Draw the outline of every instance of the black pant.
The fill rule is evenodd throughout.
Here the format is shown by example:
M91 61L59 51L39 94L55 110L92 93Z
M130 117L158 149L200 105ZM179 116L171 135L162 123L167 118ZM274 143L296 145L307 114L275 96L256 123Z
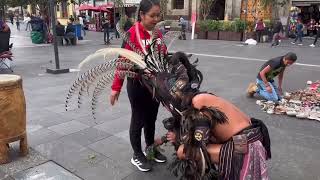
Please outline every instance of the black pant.
M185 31L186 33L186 27L183 25L182 24L181 31L181 36L178 38L181 40L186 40L186 36Z
M313 44L315 45L316 44L318 39L320 35L320 28L318 31L317 29L317 34Z
M147 146L151 146L154 142L155 130L155 122L157 118L158 108L159 108L159 104L156 100L152 98L152 95L145 86L142 85L139 80L130 78L128 78L127 83L127 90L132 112L130 128L129 132L130 134L130 141L135 155L143 155L141 145L141 133L143 127L144 129L145 141Z
M106 43L110 43L109 34L109 28L104 28L104 42ZM106 39L107 36L107 41Z
M115 29L115 36L116 38L120 38L120 35L116 28Z
M262 30L256 30L257 40L257 42L261 43L260 42L263 32Z

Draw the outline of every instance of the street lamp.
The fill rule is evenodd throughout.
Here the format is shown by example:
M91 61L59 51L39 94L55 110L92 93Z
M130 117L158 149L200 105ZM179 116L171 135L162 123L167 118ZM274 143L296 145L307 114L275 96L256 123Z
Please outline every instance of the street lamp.
M49 0L49 6L51 19L51 23L53 35L54 52L55 60L55 69L53 69L47 68L46 71L48 73L55 74L68 73L69 71L69 69L60 69L59 58L57 43L56 36L57 38L56 31L56 21L55 8L56 0Z

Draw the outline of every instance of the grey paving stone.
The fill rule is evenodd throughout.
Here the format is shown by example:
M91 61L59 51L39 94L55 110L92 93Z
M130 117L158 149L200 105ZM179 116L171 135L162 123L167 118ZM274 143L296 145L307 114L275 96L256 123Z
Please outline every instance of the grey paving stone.
M136 179L143 180L165 180L176 180L177 178L172 175L167 168L168 168L168 164L167 163L163 164L154 164L151 172L142 172L138 170L136 170L131 174L122 180L138 180Z
M82 149L76 153L69 153L62 155L56 155L53 159L53 160L67 169L71 172L73 172L73 173L82 171L82 169L89 169L94 167L100 162L101 162L107 158L107 157L88 148L84 148Z
M49 127L48 128L48 129L53 131L62 135L66 135L74 133L80 131L84 129L88 128L90 127L86 125L77 121L70 121L65 123L64 123Z
M36 151L32 148L29 148L29 153L27 156L23 157L19 156L19 144L17 143L11 143L10 146L10 158L11 162L8 162L10 163L0 165L0 171L4 172L5 174L12 175L18 172L25 170L43 163L48 161L47 158L46 158L41 155Z
M54 113L53 112L49 113L44 112L44 114L37 115L37 117L35 118L29 117L29 119L27 119L27 125L39 126L37 125L39 125L43 127L47 127L63 123L67 122L72 120L74 118L69 118L64 116L60 114Z
M36 146L35 149L36 150L44 156L50 159L59 158L63 158L67 155L73 152L74 153L76 153L86 148L74 142L72 142L66 141L62 139L58 139L53 141L41 144Z
M116 160L120 162L129 162L131 158L133 153L131 147L130 143L129 143L125 141L120 138L113 136L111 136L107 138L92 144L88 146L90 148L97 152L98 152L112 159Z
M111 134L113 134L129 129L130 123L130 119L131 115L125 115L121 117L113 120L112 121L108 121L104 123L98 125L94 127L100 130L107 132Z
M75 174L76 174L84 179L89 180L103 180L107 179L114 180L120 180L124 178L133 172L134 172L128 165L120 164L116 161L109 158L107 158L93 167L80 169L80 170L75 172Z
M130 141L129 130L126 130L119 132L113 135L116 137L120 138L128 143L130 143Z
M43 129L38 129L40 130L29 132L31 131L27 131L28 135L28 143L30 146L34 146L45 143L55 140L61 137L62 137L62 135L52 131L46 128L41 128Z
M0 170L0 180L14 180L11 176Z
M95 128L90 127L90 128L85 129L74 133L66 136L60 139L64 139L66 140L75 142L78 144L85 146L89 144L91 144L100 140L108 137L112 135L110 134Z
M18 173L14 175L14 178L17 180L46 180L50 179L55 180L81 180L80 178L74 175L66 170L62 167L58 165L51 161L48 162L35 167Z
M79 118L76 118L75 120L87 125L91 127L101 124L107 121L103 118L98 118L94 119L92 115L87 115Z

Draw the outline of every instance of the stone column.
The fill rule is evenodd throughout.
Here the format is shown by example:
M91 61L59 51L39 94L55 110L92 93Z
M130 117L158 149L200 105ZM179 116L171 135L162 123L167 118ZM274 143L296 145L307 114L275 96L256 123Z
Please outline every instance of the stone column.
M233 4L233 0L226 0L225 3L225 20L230 19L232 19L232 14Z
M240 18L241 10L241 4L242 0L233 0L232 7L232 19L236 18Z

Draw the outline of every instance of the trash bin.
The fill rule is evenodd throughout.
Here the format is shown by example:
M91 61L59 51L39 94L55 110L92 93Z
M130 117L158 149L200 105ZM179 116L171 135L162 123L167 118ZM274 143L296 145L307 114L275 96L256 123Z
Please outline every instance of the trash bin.
M31 37L32 43L36 44L40 44L43 43L44 38L43 37L43 33L38 31L32 31L31 33Z
M78 39L78 40L82 40L83 38L81 34L81 24L76 24L75 26L74 24L75 34Z

